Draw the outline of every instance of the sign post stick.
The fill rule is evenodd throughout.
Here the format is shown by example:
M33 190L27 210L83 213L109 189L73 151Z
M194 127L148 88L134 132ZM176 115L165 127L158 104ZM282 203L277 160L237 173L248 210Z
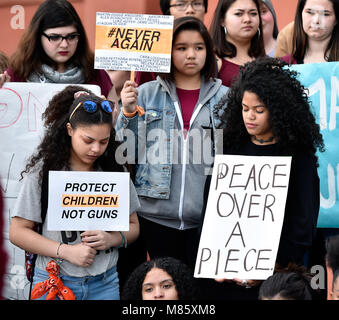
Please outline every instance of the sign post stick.
M131 70L130 75L130 81L133 82L135 81L135 70Z

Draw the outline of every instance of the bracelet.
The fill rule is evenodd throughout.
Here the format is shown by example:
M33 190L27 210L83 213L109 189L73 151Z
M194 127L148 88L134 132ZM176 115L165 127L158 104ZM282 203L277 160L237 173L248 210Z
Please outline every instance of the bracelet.
M119 231L122 238L122 240L119 246L117 247L118 249L122 247L127 248L127 241L123 233L124 232Z
M123 113L125 117L130 118L134 117L137 114L137 112L139 117L143 116L145 113L144 109L140 106L137 105L135 111L131 113L128 113L124 111L124 107L122 110Z
M59 265L60 264L64 261L63 260L61 257L60 259L59 250L62 244L63 246L63 244L64 243L60 242L58 247L57 250L56 257L57 255L56 260L56 261Z

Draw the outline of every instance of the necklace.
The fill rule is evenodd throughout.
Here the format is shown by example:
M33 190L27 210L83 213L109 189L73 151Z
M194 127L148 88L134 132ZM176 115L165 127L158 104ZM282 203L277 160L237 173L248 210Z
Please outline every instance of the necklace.
M253 138L254 140L259 142L261 144L271 142L274 140L274 136L271 137L266 140L262 139L258 139L254 134Z

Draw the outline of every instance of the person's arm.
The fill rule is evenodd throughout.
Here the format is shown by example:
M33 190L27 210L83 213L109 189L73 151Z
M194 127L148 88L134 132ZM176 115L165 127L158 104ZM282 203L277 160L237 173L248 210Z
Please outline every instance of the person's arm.
M287 199L286 203L284 221L282 229L278 253L276 262L281 266L286 266L291 262L298 264L302 264L306 252L312 245L315 235L320 205L320 187L316 164L314 159L310 156L304 153L300 152L292 162Z
M83 244L70 245L62 244L56 241L46 238L33 230L35 222L19 217L13 217L11 222L9 235L11 243L27 251L44 256L49 256L47 257L65 259L76 265L85 267L89 265L93 262L96 255L96 250Z

